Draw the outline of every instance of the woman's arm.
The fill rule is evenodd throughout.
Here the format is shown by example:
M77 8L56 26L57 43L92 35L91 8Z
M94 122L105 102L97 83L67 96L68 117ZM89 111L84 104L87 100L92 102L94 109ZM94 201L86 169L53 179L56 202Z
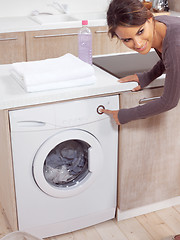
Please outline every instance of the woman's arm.
M139 83L142 89L148 85L154 80L160 76L165 72L165 67L162 61L163 60L159 60L154 66L152 69L146 72L141 73L137 73L137 75L139 79Z
M118 117L119 121L121 124L126 123L133 120L141 119L149 117L169 110L175 107L178 103L180 96L180 46L177 47L173 46L170 51L166 54L166 59L163 61L165 62L166 74L164 89L163 95L158 99L143 105L132 108L126 109L120 109L118 113Z
M135 75L130 75L123 78L119 79L119 82L123 83L127 82L131 82L133 81L138 82L139 85L133 89L131 90L133 91L137 91L144 88L144 87L148 85L155 79L163 74L165 70L164 64L163 63L161 59L160 61L158 61L152 69L146 72L134 74Z
M180 43L176 44L171 43L165 54L164 59L164 64L162 64L160 60L154 67L154 70L149 72L148 74L152 74L154 79L154 77L158 77L160 73L164 72L164 68L166 71L166 75L163 95L158 99L152 101L141 106L139 106L127 109L120 109L118 112L118 120L119 124L123 124L129 122L133 120L142 119L155 115L156 115L169 110L173 108L178 104L180 97ZM117 112L112 113L103 111L106 112L104 113L111 114L114 118L114 116L117 118ZM159 71L155 72L154 73L155 69L159 69ZM144 86L147 82L146 80L145 83L141 85Z

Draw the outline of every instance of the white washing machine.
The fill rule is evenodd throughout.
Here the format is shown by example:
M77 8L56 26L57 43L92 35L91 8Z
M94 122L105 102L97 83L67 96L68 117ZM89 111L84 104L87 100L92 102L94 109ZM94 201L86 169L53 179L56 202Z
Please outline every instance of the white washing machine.
M105 97L95 98L50 104L46 105L11 111L9 112L10 120L15 187L17 207L18 226L20 231L25 231L42 238L69 232L89 226L115 217L116 205L117 169L118 129L114 122L106 114L99 114L97 110L99 106L111 109L119 109L119 103L118 96Z

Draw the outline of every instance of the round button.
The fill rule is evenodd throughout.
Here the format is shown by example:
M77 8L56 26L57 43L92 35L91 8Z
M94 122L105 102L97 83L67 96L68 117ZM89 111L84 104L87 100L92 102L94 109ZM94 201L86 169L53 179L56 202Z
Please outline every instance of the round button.
M104 113L100 111L103 109L105 109L105 107L103 105L99 105L97 108L97 112L98 114L102 114Z

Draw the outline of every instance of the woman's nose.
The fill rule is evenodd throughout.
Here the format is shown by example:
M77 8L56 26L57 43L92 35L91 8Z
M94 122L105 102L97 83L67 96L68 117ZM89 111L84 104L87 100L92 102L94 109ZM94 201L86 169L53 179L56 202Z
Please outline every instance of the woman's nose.
M135 48L141 48L142 44L142 40L139 38L135 38L134 40L134 44Z

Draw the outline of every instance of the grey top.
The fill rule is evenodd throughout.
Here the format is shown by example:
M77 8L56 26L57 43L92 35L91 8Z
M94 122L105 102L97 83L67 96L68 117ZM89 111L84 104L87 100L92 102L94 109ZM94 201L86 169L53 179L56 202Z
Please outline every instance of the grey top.
M123 124L133 120L141 119L149 117L169 110L175 107L178 103L180 96L180 18L178 17L169 16L163 15L165 16L158 16L154 19L165 24L166 24L167 28L166 35L163 41L162 50L162 54L161 58L157 63L150 71L141 73L137 73L139 79L140 85L142 89L149 84L155 79L161 75L166 71L166 76L163 94L160 98L152 101L146 104L132 108L126 109L120 109L118 113L119 123Z

